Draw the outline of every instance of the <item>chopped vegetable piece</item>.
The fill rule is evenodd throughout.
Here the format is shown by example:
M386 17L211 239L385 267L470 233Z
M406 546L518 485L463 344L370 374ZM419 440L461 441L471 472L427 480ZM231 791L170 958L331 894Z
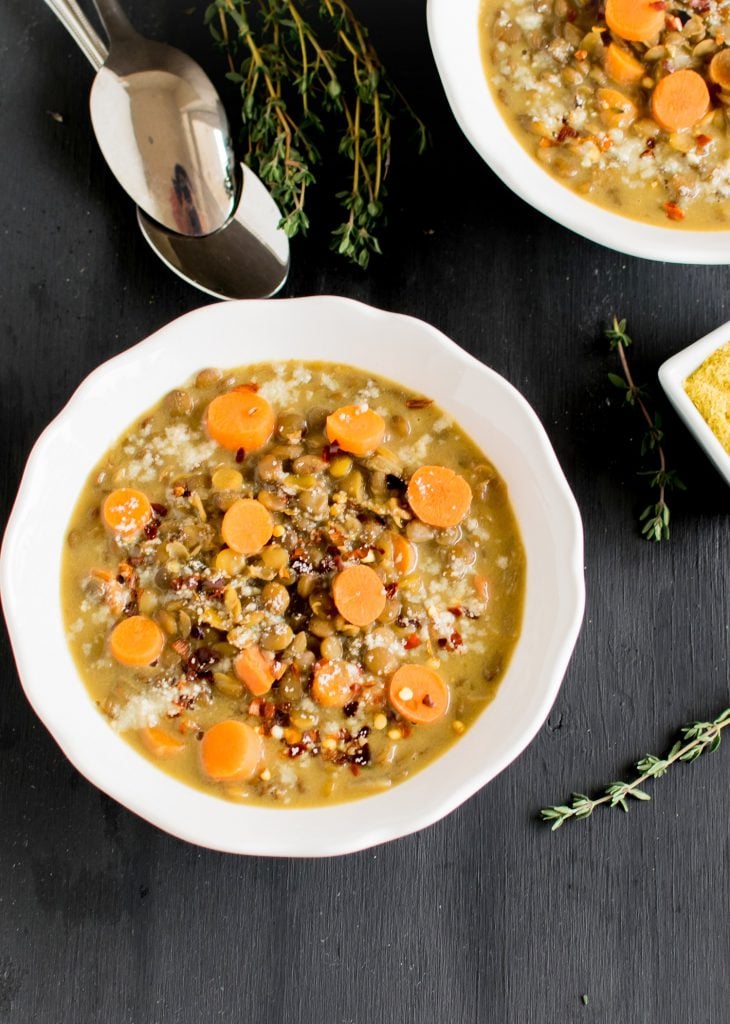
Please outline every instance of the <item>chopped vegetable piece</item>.
M359 674L356 666L346 660L337 659L320 661L315 667L311 693L312 698L322 706L329 707L343 708L353 699L360 680Z
M213 440L228 450L237 451L242 448L246 452L254 451L264 446L272 435L276 420L275 413L267 400L253 391L245 388L231 391L218 396L212 400L207 409L205 420L208 433Z
M365 626L376 620L386 605L386 592L382 581L374 570L365 565L358 565L346 568L335 576L332 585L332 595L337 609L344 619L353 624L360 626Z
M236 675L248 688L256 696L260 696L268 692L276 678L274 660L265 656L258 646L253 645L242 650L234 660L234 670Z
M420 665L403 665L395 672L390 681L389 688L389 700L394 709L407 720L415 724L432 724L444 716L448 709L450 697L448 686L437 672L426 666Z
M251 778L257 770L263 754L262 738L246 723L233 719L228 719L217 723L206 731L200 744L200 761L203 772L210 778L216 781L241 781Z
M148 751L160 760L174 757L185 749L185 743L183 739L177 737L160 727L148 727L140 730L140 735Z
M258 553L272 537L274 526L273 518L267 509L257 499L237 499L225 514L221 526L221 534L228 547L238 554L251 555Z
M150 502L144 493L138 490L130 488L121 488L113 491L106 497L102 505L101 515L105 526L112 532L124 539L130 539L140 533L152 518L153 512Z
M421 521L440 528L448 528L458 525L468 513L472 498L471 488L465 479L449 468L433 465L426 465L417 470L412 476L408 484L407 497L412 510Z
M626 48L616 43L612 43L606 48L604 60L605 71L612 80L620 84L634 84L640 81L645 74L645 69L641 62Z
M606 23L611 31L621 38L630 41L646 42L654 39L664 26L665 18L664 4L660 5L652 0L606 0L605 13Z
M404 576L410 574L415 570L418 558L417 547L401 534L391 531L390 534L392 540L393 552L393 561L394 567L400 576Z
M710 99L708 88L702 77L695 70L683 69L672 73L659 80L652 94L652 116L661 127L669 131L677 131L692 127L700 121L708 111Z
M380 415L365 404L342 406L326 418L326 432L330 443L337 443L341 449L357 456L361 456L371 453L382 443L385 432L385 421Z
M724 48L716 53L711 60L709 67L709 75L711 80L723 89L730 89L730 48Z
M159 658L165 643L165 635L155 621L143 615L133 615L120 621L111 632L109 639L110 652L116 661L124 665L140 667L152 664Z

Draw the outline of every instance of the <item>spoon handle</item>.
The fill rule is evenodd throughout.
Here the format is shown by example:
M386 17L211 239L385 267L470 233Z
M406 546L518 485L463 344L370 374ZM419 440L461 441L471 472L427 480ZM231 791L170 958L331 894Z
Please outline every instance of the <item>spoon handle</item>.
M91 24L77 4L75 0L45 0L47 5L59 19L97 72L104 64L108 56L108 51Z
M138 34L122 9L117 0L94 0L95 7L102 22L106 33L111 43L116 39L120 40L124 38L136 37Z

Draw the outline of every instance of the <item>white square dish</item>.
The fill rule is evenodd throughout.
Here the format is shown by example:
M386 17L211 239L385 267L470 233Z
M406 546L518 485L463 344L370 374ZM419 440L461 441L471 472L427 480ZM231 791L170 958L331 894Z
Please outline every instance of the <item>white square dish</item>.
M660 383L671 403L727 483L730 484L730 456L690 398L683 386L688 377L715 351L730 340L730 321L715 330L679 352L663 363L658 372Z

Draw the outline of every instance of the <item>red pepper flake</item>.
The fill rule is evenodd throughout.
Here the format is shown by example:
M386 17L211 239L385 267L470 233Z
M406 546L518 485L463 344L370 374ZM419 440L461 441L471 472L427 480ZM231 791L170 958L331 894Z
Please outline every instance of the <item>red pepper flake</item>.
M325 463L329 463L332 459L341 452L340 446L337 442L333 442L323 447L321 455L322 459Z
M243 462L245 457L245 450L243 447L239 447L236 452L235 457L235 461L239 464Z
M391 582L386 585L385 588L386 597L390 599L394 597L397 592L398 588L398 582Z
M426 693L422 699L422 704L430 708L434 707L435 703L433 699L430 694Z
M668 218L675 221L680 221L685 218L685 214L678 205L672 202L668 202L662 205Z
M155 502L151 502L151 507L153 511L158 517L163 518L168 514L168 507L160 503Z
M585 49L581 49L575 52L575 58L579 61L583 61L587 58L588 54Z
M458 618L462 616L463 612L462 608L458 606L454 606L447 609L447 610L456 617Z
M712 142L711 137L705 134L701 134L696 137L696 145L698 149L703 149Z
M681 32L683 28L683 24L680 18L673 15L667 15L665 19L666 27L675 31ZM658 4L652 4L651 6L662 11L666 6L663 2L660 7Z
M409 650L414 649L420 646L422 642L420 638L417 633L412 633L404 640L403 645L405 650Z
M565 122L559 130L556 136L556 140L558 143L562 143L568 140L577 138L579 133L571 126Z
M452 644L453 650L463 645L463 639L458 631L454 631L450 637L450 643Z
M406 407L410 409L420 409L428 407L433 403L433 399L422 397L417 397L406 400Z
M665 0L656 0L648 5L653 9L661 11L662 10L666 10L667 5Z

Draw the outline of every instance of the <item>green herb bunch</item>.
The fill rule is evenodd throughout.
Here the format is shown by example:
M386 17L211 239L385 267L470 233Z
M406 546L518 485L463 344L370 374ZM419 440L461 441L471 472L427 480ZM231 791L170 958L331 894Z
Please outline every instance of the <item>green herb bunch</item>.
M663 758L650 754L637 762L635 766L640 775L631 782L614 782L607 787L602 796L592 799L582 793L573 793L570 804L553 806L542 809L541 814L543 820L550 823L554 832L572 818L577 820L589 818L597 806L621 807L624 811L628 811L628 797L648 802L652 797L640 787L648 780L659 778L665 774L673 764L680 762L691 763L704 753L716 751L721 744L722 730L730 726L730 707L726 709L712 721L695 722L681 730L681 737Z
M388 77L362 25L342 0L216 0L207 8L206 21L214 37L227 51L230 70L228 77L240 86L246 151L245 158L269 188L282 211L281 225L289 237L306 232L310 222L306 210L307 191L322 160L318 142L334 128L338 138L338 151L347 168L347 187L335 194L345 219L333 232L333 249L365 269L372 253L381 253L377 233L384 224L385 177L391 154L391 128L397 113L405 112L415 123L419 152L426 146L426 130Z
M650 486L658 490L657 501L644 509L638 519L642 524L642 534L646 539L657 541L669 539L670 510L666 498L667 491L673 488L684 490L685 486L674 470L668 470L666 456L662 443L664 436L661 418L658 413L650 414L645 389L635 384L627 359L626 351L633 343L627 332L627 322L614 317L612 327L605 331L611 350L618 353L624 375L609 373L608 377L612 384L624 392L624 399L627 404L638 408L647 426L641 442L641 456L656 452L658 459L658 466L639 475L650 477Z

